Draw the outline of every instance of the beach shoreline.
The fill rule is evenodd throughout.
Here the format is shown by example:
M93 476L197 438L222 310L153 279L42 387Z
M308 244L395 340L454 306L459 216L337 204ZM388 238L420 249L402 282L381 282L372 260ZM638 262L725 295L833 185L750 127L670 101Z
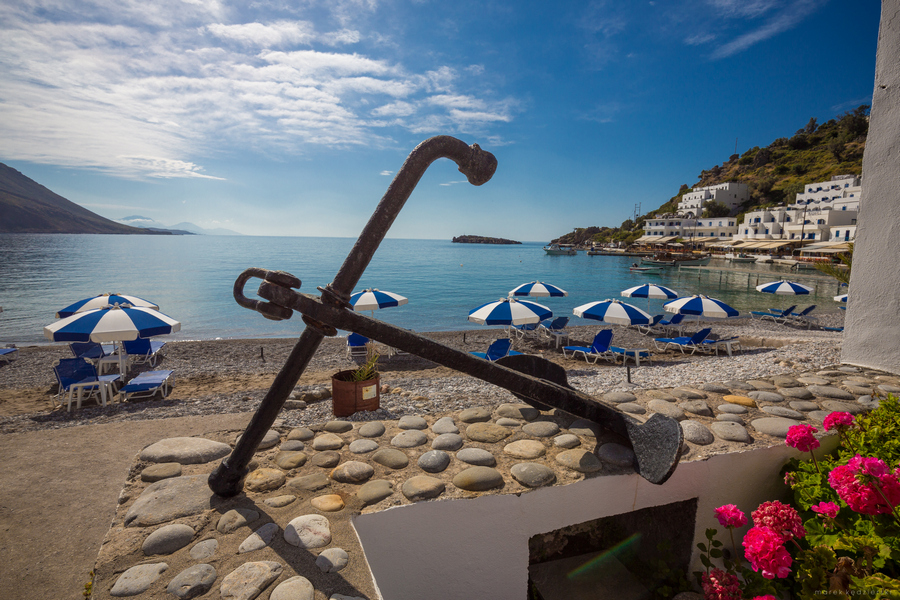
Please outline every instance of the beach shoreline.
M290 354L296 338L243 339L169 342L162 352L163 357L155 369L173 369L172 390L167 398L109 404L105 409L90 401L69 413L52 402L56 388L52 367L58 359L72 356L65 344L20 347L18 360L0 367L0 434L118 421L254 411ZM735 357L654 352L654 362L630 368L631 384L626 381L626 369L600 360L596 365L565 357L551 345L514 340L515 349L540 356L566 367L571 385L595 396L610 390L632 387L672 387L703 379L710 381L730 379L743 372L755 376L792 370L795 364L833 364L839 362L841 334L786 326L755 319L740 319L708 323L720 337L740 336L744 351ZM379 368L385 393L380 412L354 414L354 419L389 419L418 411L434 414L472 405L486 405L514 401L510 392L410 354L381 359ZM295 425L331 419L331 402L321 390L330 390L331 374L355 365L346 355L346 337L325 338L293 391L291 407L281 411L287 424ZM503 327L458 331L422 333L430 339L465 352L485 351L490 342L507 334ZM653 348L652 338L630 328L612 326L616 346ZM599 323L570 327L571 345L589 345L597 331L611 326ZM825 325L843 324L842 312L819 317ZM689 324L685 334L697 329L696 324Z

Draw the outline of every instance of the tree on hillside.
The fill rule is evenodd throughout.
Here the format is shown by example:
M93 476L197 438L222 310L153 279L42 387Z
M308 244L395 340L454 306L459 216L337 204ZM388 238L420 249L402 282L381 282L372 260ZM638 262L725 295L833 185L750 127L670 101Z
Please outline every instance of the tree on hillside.
M817 126L817 119L814 117L809 120L809 121L803 130L803 133L810 135L816 132Z

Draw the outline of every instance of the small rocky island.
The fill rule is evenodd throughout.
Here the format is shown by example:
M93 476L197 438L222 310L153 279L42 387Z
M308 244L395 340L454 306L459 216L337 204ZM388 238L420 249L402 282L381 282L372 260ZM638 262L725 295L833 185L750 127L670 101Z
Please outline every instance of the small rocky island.
M508 239L470 235L464 235L452 238L452 243L466 243L489 244L521 244L522 242Z

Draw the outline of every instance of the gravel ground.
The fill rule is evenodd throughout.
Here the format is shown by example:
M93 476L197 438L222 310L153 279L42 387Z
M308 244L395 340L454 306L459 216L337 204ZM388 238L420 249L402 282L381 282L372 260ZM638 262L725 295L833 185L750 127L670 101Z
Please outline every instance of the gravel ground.
M66 345L21 348L19 361L0 367L0 409L7 405L0 419L0 434L110 422L255 411L274 377L287 358L295 339L264 339L167 343L162 361L156 368L175 370L174 391L167 399L111 404L105 408L87 404L80 410L51 409L49 399L57 392L51 366L59 359L71 356ZM639 367L628 370L602 362L596 365L565 358L552 346L516 340L516 350L540 355L566 367L570 385L594 396L616 389L665 388L709 382L759 378L778 374L813 370L840 363L841 333L793 327L752 319L741 319L710 324L718 337L740 336L745 351L734 356L684 356L679 352L653 353L653 362ZM490 406L514 400L510 392L414 356L399 356L381 362L382 382L391 392L382 394L380 411L353 414L352 420L394 419L406 414L440 414L480 405ZM308 401L306 408L285 408L280 417L284 426L308 425L333 419L330 401L312 401L308 393L330 388L330 374L353 365L345 356L344 338L325 339L294 392L292 406L302 406L299 397ZM505 335L503 330L485 329L462 332L437 332L423 335L463 351L484 351L492 340ZM624 347L652 347L652 338L629 328L614 326L613 344ZM572 327L572 345L588 345L596 333L606 325ZM14 409L15 399L28 393L49 400L35 410L26 404L19 410ZM843 326L843 312L820 315L819 326ZM697 330L696 324L690 324L684 334Z

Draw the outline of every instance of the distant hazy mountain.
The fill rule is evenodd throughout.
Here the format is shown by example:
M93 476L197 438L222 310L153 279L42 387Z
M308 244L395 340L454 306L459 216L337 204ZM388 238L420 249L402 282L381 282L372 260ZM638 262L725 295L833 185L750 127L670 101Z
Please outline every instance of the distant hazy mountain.
M156 232L131 227L102 217L58 195L7 165L0 163L0 233L39 233L144 234Z
M183 234L187 233L205 235L243 235L238 232L222 228L208 229L202 228L190 222L183 222L173 225L165 225L149 217L137 215L133 215L116 220L117 222L136 227L157 230L169 230L175 233Z

